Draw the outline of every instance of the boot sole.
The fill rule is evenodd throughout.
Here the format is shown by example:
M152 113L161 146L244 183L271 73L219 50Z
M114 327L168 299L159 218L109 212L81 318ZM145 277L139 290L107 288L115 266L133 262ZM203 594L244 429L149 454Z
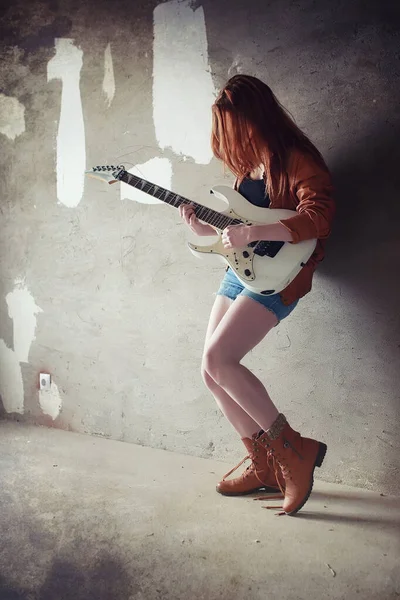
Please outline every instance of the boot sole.
M251 490L243 492L232 492L234 493L221 491L216 486L216 491L220 494L226 496L243 496L252 494L257 492L264 491L266 492L264 493L281 493L279 489L280 488L267 487L263 487L255 488Z
M327 445L319 441L319 448L312 472L311 479L311 485L306 495L301 504L291 511L285 513L289 516L294 516L305 504L309 498L313 489L314 477L313 478L315 467L321 467L324 460L327 450Z

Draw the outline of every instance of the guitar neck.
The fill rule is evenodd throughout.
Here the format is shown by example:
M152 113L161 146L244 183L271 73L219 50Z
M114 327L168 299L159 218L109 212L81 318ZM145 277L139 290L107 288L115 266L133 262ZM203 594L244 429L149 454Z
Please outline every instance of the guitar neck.
M233 219L214 210L192 201L168 190L128 172L123 170L118 178L125 183L134 187L159 200L176 208L183 204L192 204L196 215L200 220L222 230L229 225L240 224L241 220Z

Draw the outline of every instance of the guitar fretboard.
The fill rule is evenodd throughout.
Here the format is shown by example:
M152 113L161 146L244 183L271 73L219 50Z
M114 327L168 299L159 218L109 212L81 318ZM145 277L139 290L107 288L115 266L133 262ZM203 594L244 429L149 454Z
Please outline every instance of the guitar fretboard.
M128 172L123 170L118 178L125 183L134 187L156 198L161 201L177 208L182 204L192 204L196 215L200 220L209 224L221 230L230 225L237 225L243 222L238 219L233 219L214 210L192 201L179 195Z

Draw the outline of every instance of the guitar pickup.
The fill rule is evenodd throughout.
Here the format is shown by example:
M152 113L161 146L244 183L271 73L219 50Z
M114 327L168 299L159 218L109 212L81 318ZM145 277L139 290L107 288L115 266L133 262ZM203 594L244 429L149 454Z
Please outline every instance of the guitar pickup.
M271 258L275 257L283 246L284 246L285 242L279 241L254 241L247 245L254 248L254 254L261 256L267 256Z

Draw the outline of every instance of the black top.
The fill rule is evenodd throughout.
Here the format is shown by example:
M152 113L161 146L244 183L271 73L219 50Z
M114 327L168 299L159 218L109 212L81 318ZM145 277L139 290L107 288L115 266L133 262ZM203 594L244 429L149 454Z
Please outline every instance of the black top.
M270 203L270 199L268 193L266 192L264 179L256 180L246 177L242 182L239 187L238 192L243 196L253 205L261 207L268 207Z

